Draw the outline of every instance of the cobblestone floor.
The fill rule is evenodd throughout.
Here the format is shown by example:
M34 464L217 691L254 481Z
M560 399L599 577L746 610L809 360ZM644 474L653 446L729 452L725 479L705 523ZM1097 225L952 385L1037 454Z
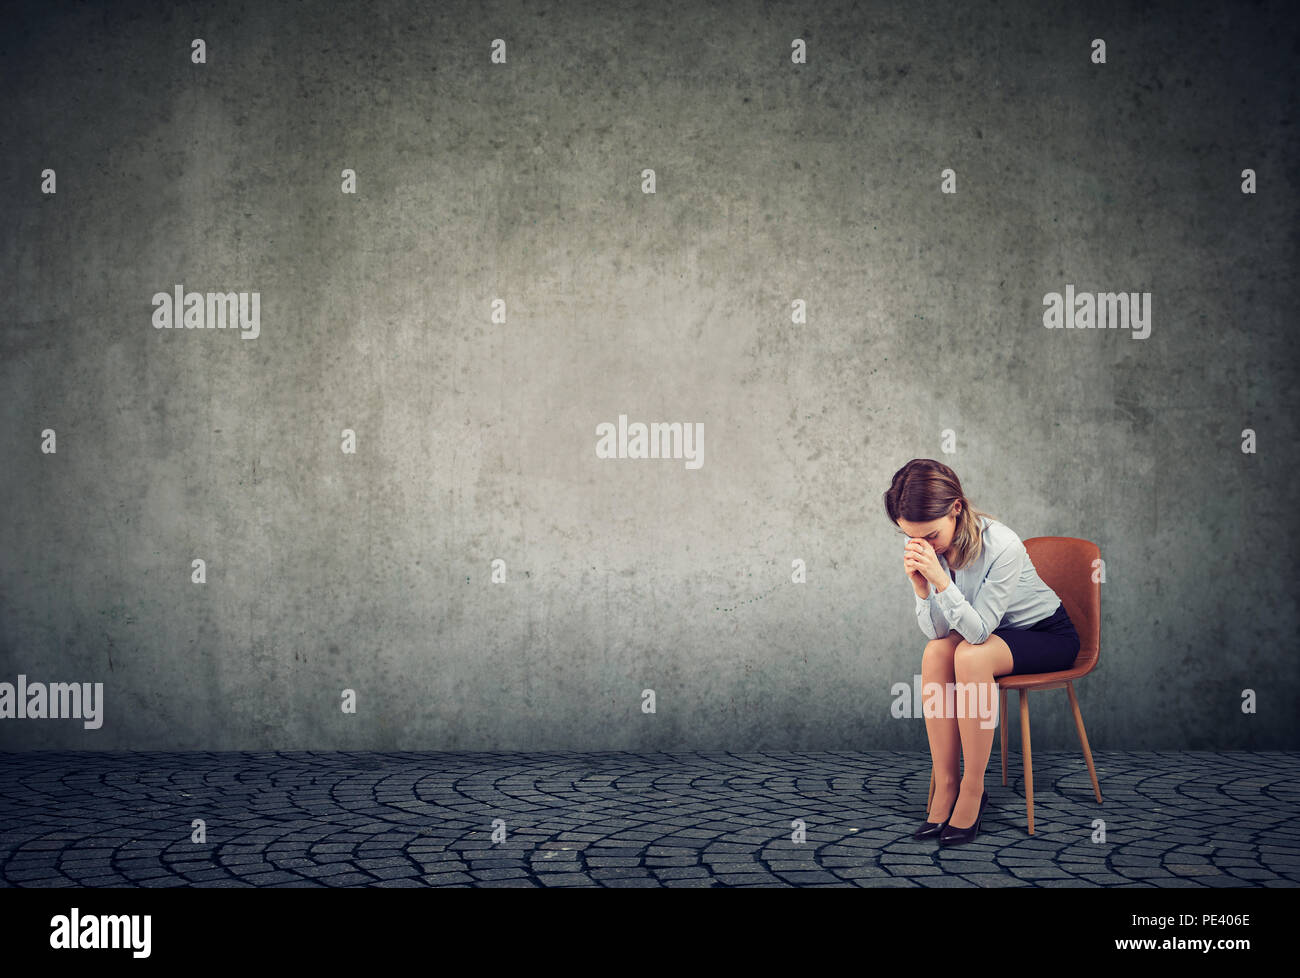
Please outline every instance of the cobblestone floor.
M1080 755L1035 753L1035 835L1028 835L1019 756L1012 751L1005 788L995 752L985 783L991 797L976 841L947 849L909 837L925 816L930 761L927 752L481 753L257 752L203 753L44 752L0 753L0 885L14 887L85 886L451 886L1290 887L1300 885L1300 754L1273 752L1095 752L1104 803L1097 805ZM194 819L205 820L206 840L191 841ZM792 841L793 821L806 824L806 841ZM493 842L493 821L503 821L505 841ZM1093 841L1096 818L1105 822L1105 841Z

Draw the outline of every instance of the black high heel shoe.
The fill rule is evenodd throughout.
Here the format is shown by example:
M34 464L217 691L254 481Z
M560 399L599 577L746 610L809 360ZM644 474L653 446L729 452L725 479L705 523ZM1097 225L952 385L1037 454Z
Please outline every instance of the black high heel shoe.
M945 821L938 823L926 821L911 835L914 840L922 841L933 838L940 835L941 831L947 826L947 819ZM953 809L954 811L958 799L954 799ZM947 818L951 818L952 810Z
M964 828L957 828L946 824L939 836L939 845L944 846L957 845L972 841L978 834L982 817L987 801L987 790L983 790L979 811L976 820L971 826Z

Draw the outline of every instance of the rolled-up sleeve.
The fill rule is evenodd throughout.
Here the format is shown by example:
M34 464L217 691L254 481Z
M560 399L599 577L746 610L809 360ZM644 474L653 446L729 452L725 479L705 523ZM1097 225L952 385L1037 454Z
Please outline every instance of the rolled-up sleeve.
M916 613L918 624L922 631L928 638L933 639L944 637L949 632L949 625L941 611L935 606L933 586L930 586L931 597L925 598L914 595L916 602Z
M966 641L975 645L984 643L998 626L1016 590L1026 553L1023 543L1016 541L1005 548L991 563L984 579L976 590L973 602L968 602L959 589L951 582L943 591L935 593L929 602L937 606L947 625L959 632Z

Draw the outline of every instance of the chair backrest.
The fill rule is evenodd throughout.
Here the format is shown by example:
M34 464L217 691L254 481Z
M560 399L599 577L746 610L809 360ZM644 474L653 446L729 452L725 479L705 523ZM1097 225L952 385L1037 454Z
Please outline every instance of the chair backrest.
M1100 558L1099 546L1088 540L1070 537L1046 536L1024 539L1023 543L1038 575L1060 598L1080 637L1080 647L1073 668L1086 666L1089 670L1095 665L1099 655L1100 623L1100 583L1094 580L1094 562Z

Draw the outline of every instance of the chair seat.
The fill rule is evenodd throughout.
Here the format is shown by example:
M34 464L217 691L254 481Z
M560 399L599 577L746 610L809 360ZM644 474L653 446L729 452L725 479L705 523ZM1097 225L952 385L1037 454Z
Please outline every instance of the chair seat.
M1054 672L1011 675L994 677L998 685L1004 689L1028 689L1051 684L1056 684L1082 676L1092 671L1098 660L1094 658L1081 664L1077 664L1069 669Z

